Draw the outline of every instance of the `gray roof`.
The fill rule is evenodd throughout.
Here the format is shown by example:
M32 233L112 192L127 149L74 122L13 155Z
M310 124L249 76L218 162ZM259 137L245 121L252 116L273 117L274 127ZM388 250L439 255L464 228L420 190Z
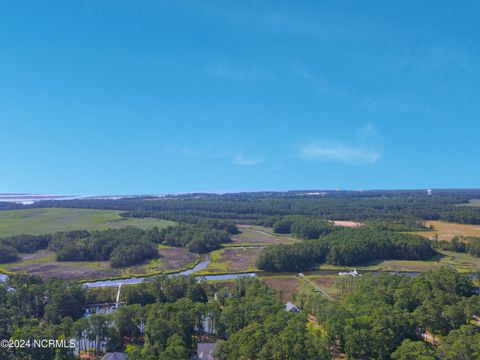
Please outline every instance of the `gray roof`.
M215 349L216 345L216 343L198 343L197 346L197 359L202 360L214 360L214 358L212 354Z
M294 312L298 312L300 311L298 307L294 304L290 302L287 302L285 306L285 310L288 311Z
M113 353L109 353L105 354L102 360L125 360L127 359L127 355L125 353L115 352Z

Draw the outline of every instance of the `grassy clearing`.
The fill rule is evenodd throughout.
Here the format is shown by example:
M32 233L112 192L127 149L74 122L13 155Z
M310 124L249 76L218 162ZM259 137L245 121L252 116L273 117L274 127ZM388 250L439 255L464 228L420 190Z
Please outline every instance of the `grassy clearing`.
M147 261L143 264L122 268L111 268L109 261L75 262L57 262L55 253L47 250L42 250L32 254L24 254L20 260L12 263L0 264L0 272L9 274L17 272L25 272L33 275L37 275L46 277L51 276L64 279L88 281L93 280L153 275L163 273L168 273L181 271L192 267L200 261L200 256L189 252L183 248L167 247L163 246L159 248L160 257L151 261Z
M134 226L145 229L156 227L162 228L175 223L172 222L153 218L137 219L124 218L119 215L120 211L110 210L76 209L52 208L38 209L15 210L9 211L0 211L0 237L12 236L22 234L30 234L35 235L53 233L60 231L81 230L100 230L121 228L127 226Z
M317 286L334 299L338 299L341 297L338 289L336 285L337 281L341 278L337 275L319 275L321 276L313 275L309 275L305 277L313 282Z
M319 270L331 270L340 271L351 270L354 268L358 270L371 271L389 271L408 272L412 272L423 271L440 267L442 265L438 262L439 257L434 258L434 259L426 261L395 260L380 260L372 261L362 265L358 265L350 267L344 266L338 266L327 264L323 264L318 267Z
M429 260L422 261L418 260L384 260L372 261L366 264L352 267L336 266L335 265L323 264L318 267L319 270L332 270L336 271L351 270L355 268L360 271L383 271L406 272L419 272L438 268L442 266L449 266L454 268L460 272L471 272L480 271L480 258L475 257L468 254L448 251L438 251L440 254Z
M470 225L464 224L452 223L441 221L427 221L426 224L428 226L432 226L434 230L430 231L425 231L417 232L417 234L428 238L438 237L438 240L444 240L448 241L452 239L456 236L475 236L480 237L480 225Z
M444 255L439 261L441 265L454 267L457 271L461 272L465 272L480 271L480 258L475 257L468 254L448 251L440 251L441 254Z
M257 256L262 249L258 248L241 248L229 247L223 249L217 250L210 253L210 262L206 269L200 272L200 274L230 273L237 273L258 271L255 265Z
M334 225L336 226L343 227L356 228L365 226L365 224L363 223L352 221L345 221L333 220Z
M231 246L265 245L276 244L280 244L293 243L301 240L295 238L288 235L284 235L274 234L271 228L264 227L251 225L239 225L240 234L232 236L232 242L228 244L225 244L226 247Z

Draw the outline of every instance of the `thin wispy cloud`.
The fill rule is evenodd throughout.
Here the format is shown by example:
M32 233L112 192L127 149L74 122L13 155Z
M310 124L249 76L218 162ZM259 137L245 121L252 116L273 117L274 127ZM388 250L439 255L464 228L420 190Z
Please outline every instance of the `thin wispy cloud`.
M235 165L244 166L249 166L258 165L264 162L265 160L264 156L263 155L259 155L251 157L248 157L242 154L237 154L239 155L234 156L232 160L232 161Z
M308 139L301 141L297 148L298 152L298 156L302 159L312 161L338 162L353 165L370 165L375 163L381 158L383 138L376 128L371 125L367 125L359 130L357 134L357 141L353 142L340 141L335 139Z
M359 165L372 164L378 161L381 155L379 151L367 149L360 146L353 146L348 144L329 141L311 141L301 146L300 151L300 157L304 159L323 161L335 161L350 164L355 164Z

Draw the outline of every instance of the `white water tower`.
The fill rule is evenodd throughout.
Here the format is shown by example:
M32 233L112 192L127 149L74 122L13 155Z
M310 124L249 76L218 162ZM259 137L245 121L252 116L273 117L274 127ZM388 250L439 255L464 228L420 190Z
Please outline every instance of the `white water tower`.
M430 196L432 195L432 190L430 189L427 190L427 195Z

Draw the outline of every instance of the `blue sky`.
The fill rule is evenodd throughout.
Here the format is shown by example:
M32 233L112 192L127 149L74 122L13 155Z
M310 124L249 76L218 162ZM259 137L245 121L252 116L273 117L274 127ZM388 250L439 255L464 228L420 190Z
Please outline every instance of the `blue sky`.
M476 1L207 1L35 1L7 0L0 3L0 192L95 194L171 193L197 191L218 191L308 189L357 189L479 187L480 123L480 3Z

